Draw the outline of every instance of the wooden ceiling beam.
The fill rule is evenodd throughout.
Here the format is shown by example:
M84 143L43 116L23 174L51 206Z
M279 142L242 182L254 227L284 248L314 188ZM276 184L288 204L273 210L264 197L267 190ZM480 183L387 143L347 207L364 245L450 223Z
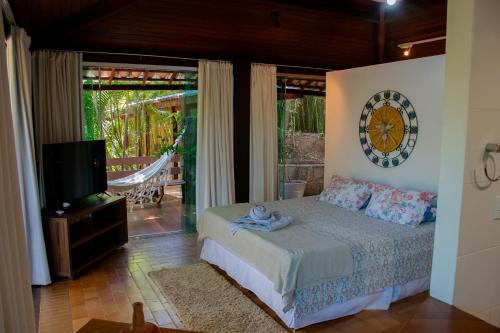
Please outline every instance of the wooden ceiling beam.
M367 12L356 8L356 6L352 0L311 0L307 1L301 0L267 0L271 3L283 4L304 9L314 10L336 14L349 18L374 23L378 23L378 13L376 10ZM376 3L372 6L376 7Z
M385 60L385 44L386 40L385 25L385 4L381 3L380 5L379 3L379 12L378 33L378 62L382 64Z
M139 0L101 0L68 17L62 19L42 29L38 32L34 32L32 39L33 41L34 48L38 48L44 46L48 46L89 25L97 22L107 17L112 15Z
M324 91L319 91L301 90L297 90L295 91L287 91L285 95L285 99L292 99L301 98L305 95L314 96L326 96L326 92Z
M291 83L287 83L286 86L289 87L298 88L306 90L325 90L326 88L327 87L321 86L314 86L298 84Z
M142 83L144 86L149 77L150 72L148 71L150 70L145 70L143 74Z
M178 74L177 72L173 72L169 82L169 84L172 84L173 81L176 80Z
M115 72L115 68L112 68L109 76L108 83L110 85L111 85L114 78Z

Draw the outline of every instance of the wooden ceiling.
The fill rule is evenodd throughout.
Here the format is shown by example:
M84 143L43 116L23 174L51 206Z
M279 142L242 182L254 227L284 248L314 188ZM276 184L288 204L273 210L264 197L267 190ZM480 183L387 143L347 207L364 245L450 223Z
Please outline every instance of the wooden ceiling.
M339 69L379 63L379 7L385 6L385 19L383 39L384 62L402 59L402 53L397 44L446 35L446 0L402 0L392 8L370 0L105 0L9 0L18 24L26 28L32 37L35 48L114 52L230 60L241 59L257 62ZM444 53L444 41L414 47L411 58ZM277 17L273 22L273 11Z

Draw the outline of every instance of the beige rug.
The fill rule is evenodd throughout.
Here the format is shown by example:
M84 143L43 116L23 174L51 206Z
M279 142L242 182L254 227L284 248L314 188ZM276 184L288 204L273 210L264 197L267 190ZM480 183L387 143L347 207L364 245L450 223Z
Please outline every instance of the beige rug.
M176 310L179 317L187 329L206 332L227 333L252 333L259 332L274 333L284 333L288 331L279 324L209 265L205 262L161 270L148 273L154 282L158 285L167 299Z

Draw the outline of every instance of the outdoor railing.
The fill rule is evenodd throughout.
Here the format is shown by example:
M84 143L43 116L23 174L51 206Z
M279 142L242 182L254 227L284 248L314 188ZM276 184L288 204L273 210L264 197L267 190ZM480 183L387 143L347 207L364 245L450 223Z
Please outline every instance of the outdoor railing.
M154 156L142 156L138 157L111 158L107 159L107 179L112 180L124 177L132 174L137 171L142 169L156 161L158 158ZM170 171L172 175L177 175L181 173L181 169L175 164L171 167ZM181 159L180 155L176 154L172 159L171 163L178 163Z

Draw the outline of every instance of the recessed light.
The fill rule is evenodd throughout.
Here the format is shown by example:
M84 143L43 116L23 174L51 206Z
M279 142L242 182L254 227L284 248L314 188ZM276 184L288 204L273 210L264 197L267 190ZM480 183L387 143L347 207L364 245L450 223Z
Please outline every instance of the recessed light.
M393 6L392 5L396 4L397 0L386 0L387 5Z

